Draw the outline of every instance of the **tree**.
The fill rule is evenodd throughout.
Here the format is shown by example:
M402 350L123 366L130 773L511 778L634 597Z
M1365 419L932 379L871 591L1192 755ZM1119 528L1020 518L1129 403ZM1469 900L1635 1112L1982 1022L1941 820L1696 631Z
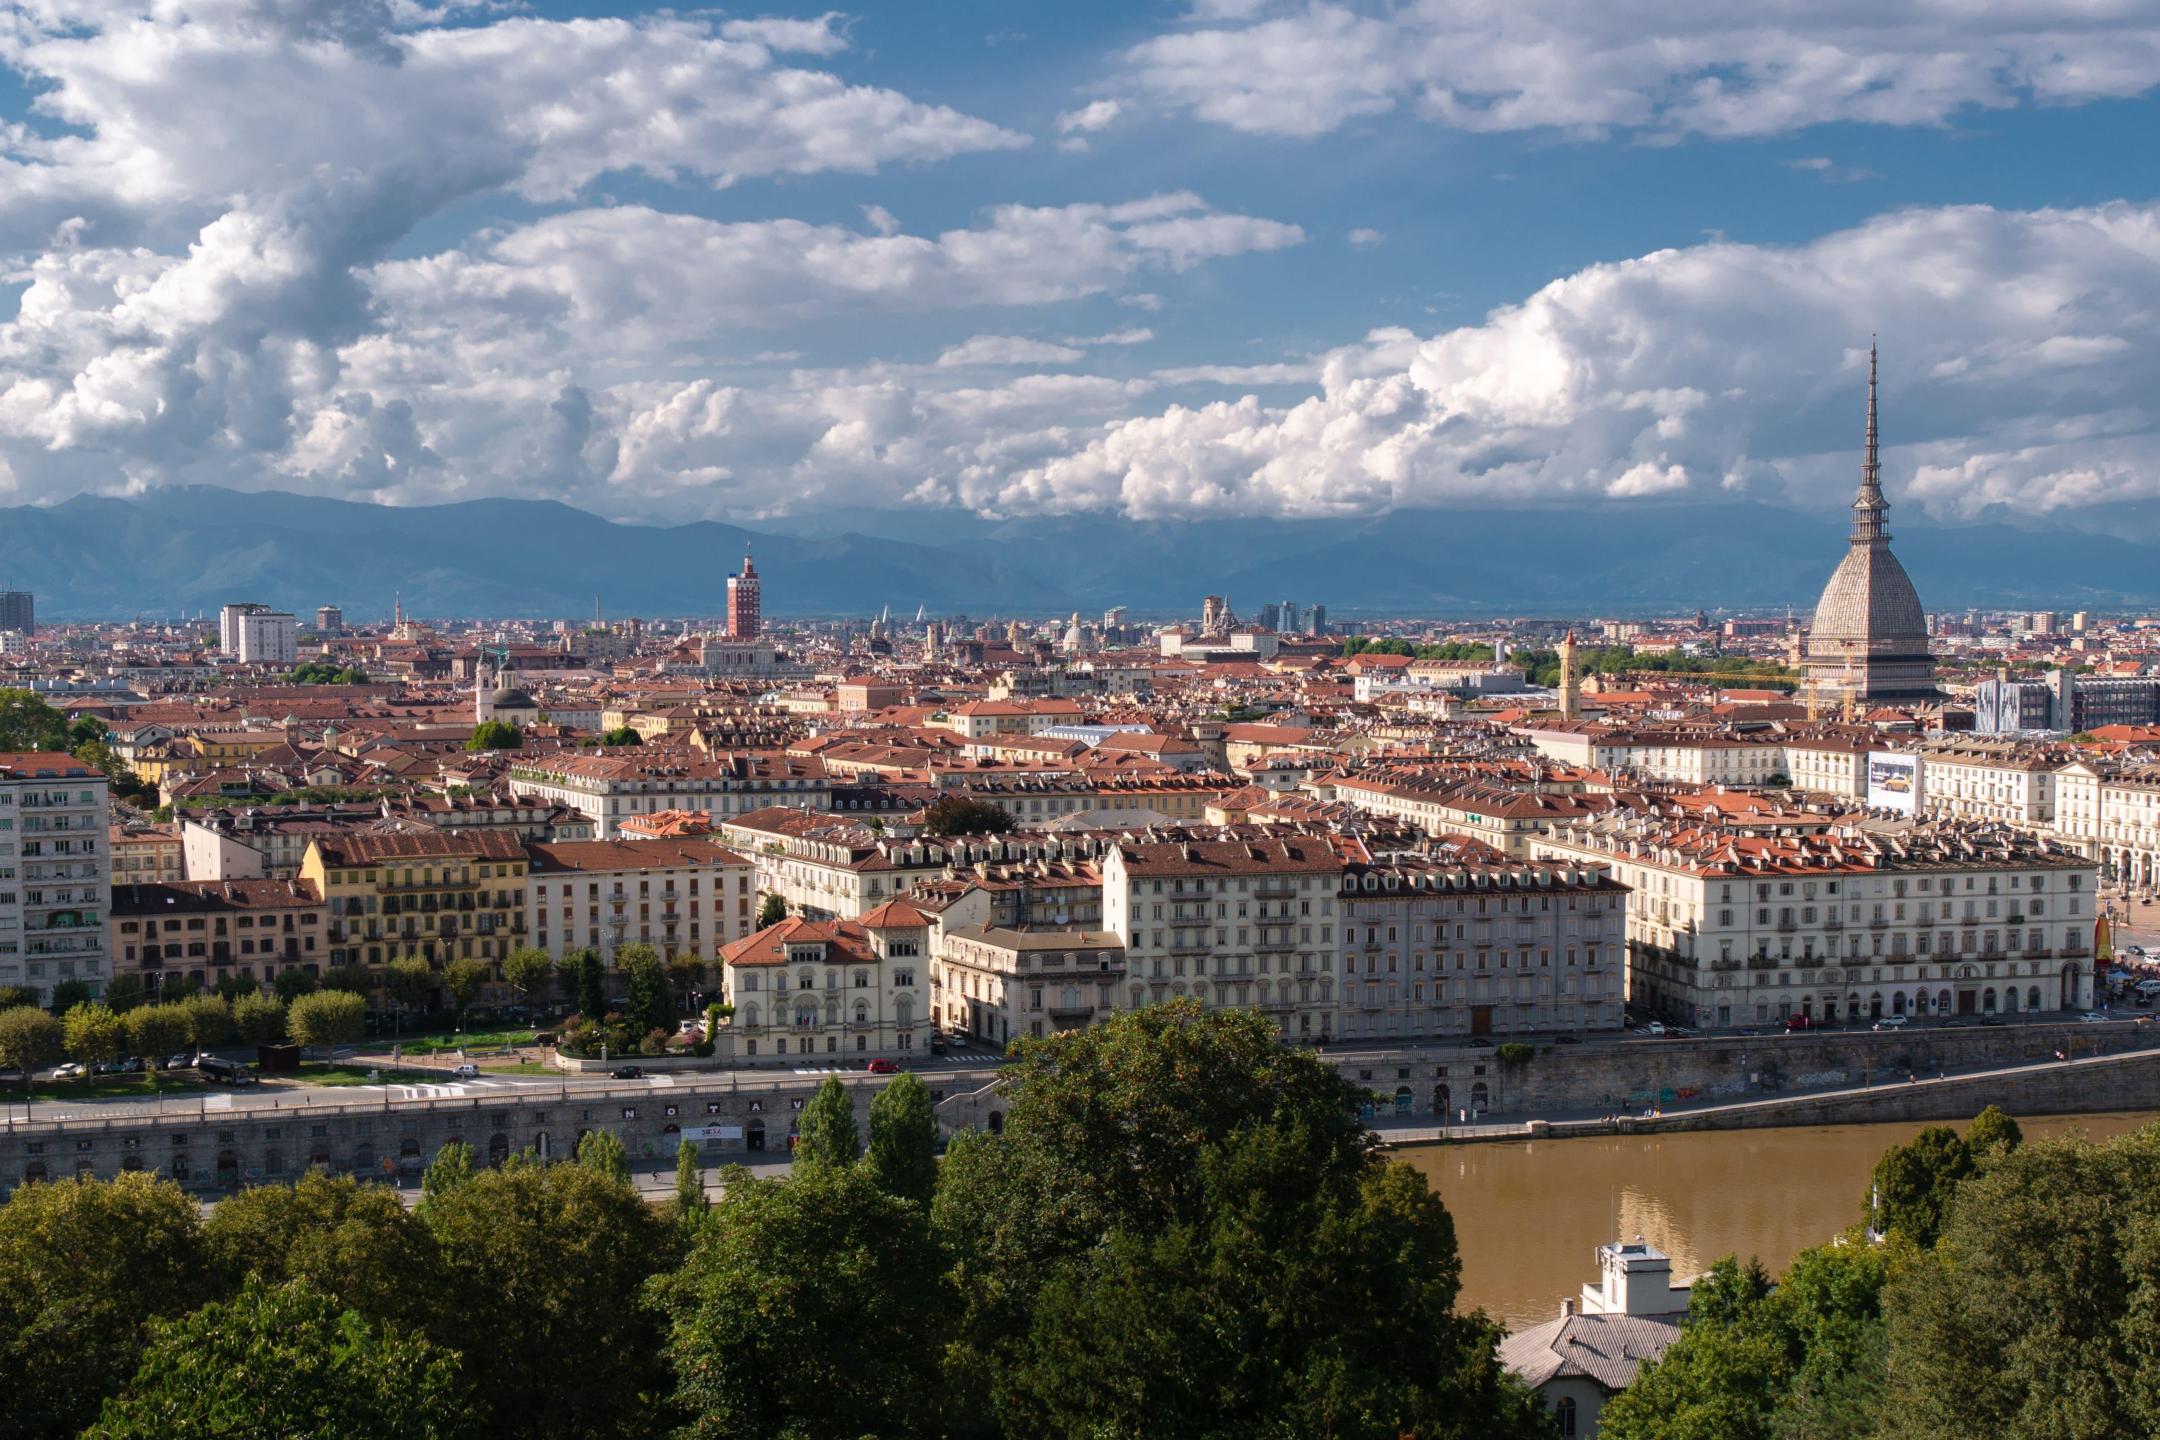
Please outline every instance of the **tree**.
M48 1006L55 1015L63 1016L76 1006L97 999L94 988L87 982L79 979L67 979L59 982L51 989Z
M1014 818L1000 806L955 794L940 795L926 810L921 828L923 834L931 836L958 836L1002 834L1014 829Z
M238 974L219 975L214 986L215 995L229 1003L247 995L259 993L260 987L251 977Z
M227 1043L234 1031L234 1003L214 994L198 994L181 1003L181 1008L189 1038L198 1048L209 1049Z
M978 1396L1004 1435L1327 1435L1340 1440L1531 1436L1550 1423L1496 1362L1497 1330L1481 1316L1455 1313L1461 1273L1451 1217L1418 1173L1381 1155L1357 1115L1362 1092L1315 1056L1283 1047L1273 1026L1256 1014L1180 1001L1127 1013L1089 1029L1017 1042L1001 1083L1008 1104L1002 1134L953 1145L939 1175L931 1214L962 1306L946 1383Z
M516 725L507 721L490 719L477 725L463 747L469 752L483 752L521 749L523 735Z
M475 1173L473 1150L461 1141L452 1141L441 1148L424 1173L422 1183L422 1204L426 1205L446 1193L470 1181Z
M568 960L568 967L572 975L579 1013L589 1020L597 1022L603 1018L606 1012L604 985L604 968L597 952L588 947L579 950Z
M620 1138L609 1130L590 1130L578 1139L575 1155L576 1161L580 1166L609 1177L627 1186L630 1182L626 1151Z
M274 1283L301 1278L343 1307L355 1310L371 1322L426 1330L447 1344L454 1333L457 1304L441 1287L442 1261L431 1230L389 1187L311 1169L292 1184L250 1186L220 1202L203 1222L203 1240L211 1269L221 1288L230 1291L251 1273Z
M668 959L666 967L669 979L676 988L678 999L677 1014L689 1014L695 1009L696 994L704 985L709 969L707 962L698 954L686 951L675 954Z
M801 1112L794 1161L798 1168L823 1164L840 1167L852 1166L862 1153L855 1115L854 1103L846 1085L836 1076L827 1076Z
M271 985L278 999L288 1002L313 992L318 988L317 979L299 966L280 969Z
M635 729L626 725L603 731L599 738L600 745L604 747L628 747L641 746L643 742L642 735Z
M669 1250L664 1223L627 1184L583 1165L541 1165L515 1159L501 1168L484 1170L429 1203L423 1217L442 1251L443 1294L459 1297L444 1308L445 1322L455 1326L475 1391L489 1402L491 1424L507 1436L573 1440L663 1433L662 1400L667 1384L661 1357L657 1314L642 1302L642 1290Z
M1977 1168L1984 1168L2006 1157L2018 1149L2023 1141L2022 1131L2016 1120L1991 1103L1975 1117L1963 1138Z
M528 946L514 949L503 963L504 979L532 1010L540 1010L552 988L555 968L552 957L544 950Z
M767 893L761 903L757 918L758 929L762 930L778 923L786 918L788 913L788 906L784 897L776 893Z
M323 684L352 685L368 683L369 678L365 670L357 666L338 666L325 659L311 659L300 664L290 674L289 679L296 684Z
M295 1000L286 1011L286 1027L292 1042L305 1047L324 1048L357 1043L365 1034L365 1001L359 996L343 991L324 990Z
M417 955L406 955L392 959L384 969L382 978L385 994L403 1011L421 1011L427 1008L436 986L436 973L427 958Z
M678 1434L693 1440L853 1440L864 1435L896 1440L939 1434L938 1359L944 1315L940 1263L921 1210L880 1191L862 1173L818 1166L785 1181L744 1177L731 1181L682 1268L655 1281L651 1292L667 1323L665 1346L676 1376L675 1402L690 1421Z
M96 1416L101 1396L113 1393L134 1372L146 1335L147 1320L181 1314L211 1298L197 1203L174 1185L138 1171L110 1181L76 1180L21 1186L0 1209L0 1416L9 1435L73 1437Z
M481 1434L455 1353L407 1331L377 1328L299 1279L277 1286L251 1277L231 1300L213 1303L190 1315L158 1324L139 1367L123 1391L109 1401L84 1440L192 1440L196 1437L243 1435L292 1437L296 1440L445 1440Z
M641 1037L655 1030L673 1031L678 1013L670 994L665 967L650 945L634 944L618 950L615 957L618 969L624 973L629 988L623 1016L634 1034Z
M129 1049L152 1067L161 1066L166 1058L187 1044L190 1038L190 1018L185 1007L173 1004L142 1005L128 1012L122 1019Z
M2151 1126L2101 1145L2068 1138L2026 1142L1961 1185L1933 1249L1897 1269L1886 1294L1890 1358L1880 1433L1888 1440L1934 1440L1980 1435L2015 1440L2160 1434L2160 1136L2160 1127Z
M65 1051L71 1058L88 1065L113 1061L123 1052L126 1036L122 1022L107 1006L94 1001L85 1001L72 1006L63 1017L63 1043Z
M233 1002L232 1017L238 1037L244 1043L258 1046L282 1043L286 1037L286 1005L276 996L252 995Z
M121 974L106 983L101 999L117 1014L124 1014L146 1001L147 993L141 977L133 974Z
M1894 1232L1922 1248L1932 1246L1940 1232L1954 1193L1974 1169L1971 1153L1955 1131L1943 1126L1930 1126L1905 1145L1893 1147L1877 1163L1872 1176L1869 1210L1872 1228L1886 1234Z
M367 966L356 963L329 966L323 977L321 989L343 992L365 997L376 988L375 976ZM298 997L287 996L288 1005Z
M935 1188L937 1127L934 1106L926 1086L917 1074L903 1073L884 1087L872 1101L869 1118L870 1129L866 1160L871 1175L885 1192L920 1205L927 1212Z
M63 714L31 691L18 688L0 689L0 752L64 751L70 748L69 727Z
M696 1144L686 1138L678 1144L674 1205L675 1219L687 1229L707 1212L707 1200L703 1176Z
M63 1027L60 1021L35 1004L20 1004L0 1011L0 1065L22 1071L26 1082L33 1071L50 1064L63 1053Z
M38 992L32 988L20 985L0 985L0 1010L12 1009L21 1006L32 1006L40 1004Z
M443 980L456 1012L457 1025L462 1026L466 1012L484 984L490 979L490 969L484 962L468 958L459 958L449 962L444 968Z

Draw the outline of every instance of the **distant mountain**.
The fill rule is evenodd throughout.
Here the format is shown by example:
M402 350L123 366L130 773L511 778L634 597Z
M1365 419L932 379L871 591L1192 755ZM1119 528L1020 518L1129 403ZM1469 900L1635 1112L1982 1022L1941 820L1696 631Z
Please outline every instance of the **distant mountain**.
M1147 522L1097 515L990 520L966 513L839 511L747 529L708 521L672 527L614 523L555 502L491 499L428 507L390 507L281 493L180 486L125 498L81 496L56 506L0 508L0 585L37 591L39 614L56 619L176 615L247 598L306 612L335 603L356 619L387 615L399 593L409 613L437 617L582 615L597 601L606 616L715 615L724 608L724 581L749 543L765 578L765 608L777 614L947 613L1055 613L1125 604L1138 613L1196 613L1201 594L1222 593L1242 615L1269 601L1322 602L1335 614L1560 614L1704 607L1809 607L1844 548L1841 522L1751 503L1402 512L1358 519ZM2010 605L2102 608L2160 603L2160 570L2148 545L2117 535L2003 522L1957 527L1896 524L1896 548L1931 608Z

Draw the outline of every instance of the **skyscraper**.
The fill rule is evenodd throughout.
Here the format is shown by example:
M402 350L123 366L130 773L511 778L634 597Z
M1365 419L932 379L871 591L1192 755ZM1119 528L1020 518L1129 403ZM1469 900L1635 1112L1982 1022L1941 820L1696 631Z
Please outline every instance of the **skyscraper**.
M1889 507L1880 485L1876 350L1871 342L1863 467L1859 490L1852 504L1853 520L1848 551L1823 590L1811 623L1807 651L1808 691L1819 702L1911 702L1937 699L1925 615L1910 578L1890 550L1883 516Z
M761 632L760 583L750 555L746 549L740 572L727 579L727 638L741 640L755 640Z
M5 590L0 592L0 630L17 631L25 635L35 634L34 595L26 591Z

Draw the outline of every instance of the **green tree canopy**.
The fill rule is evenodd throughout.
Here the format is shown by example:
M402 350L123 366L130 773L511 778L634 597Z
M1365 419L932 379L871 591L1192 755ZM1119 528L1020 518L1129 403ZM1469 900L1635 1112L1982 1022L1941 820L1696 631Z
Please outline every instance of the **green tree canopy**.
M441 1148L422 1176L422 1206L470 1181L475 1173L474 1155L471 1147L460 1141L452 1141Z
M167 1003L140 1006L126 1013L122 1018L128 1049L152 1067L161 1066L167 1057L186 1046L190 1038L190 1017L185 1006Z
M289 1437L293 1440L449 1440L481 1433L455 1354L409 1332L379 1329L299 1279L275 1286L251 1277L232 1300L214 1303L186 1317L161 1323L126 1390L105 1404L103 1415L84 1440L203 1440L233 1436Z
M620 1138L611 1131L594 1129L581 1136L576 1147L575 1159L579 1165L627 1186L631 1183L626 1151Z
M425 1010L429 1004L438 981L435 969L424 956L410 954L392 958L384 968L381 977L385 994L399 1007L408 1012Z
M343 990L322 990L291 1002L286 1013L286 1028L293 1043L311 1047L329 1047L357 1043L365 1034L365 1001L361 996Z
M75 1180L21 1186L0 1207L0 1418L0 1425L11 1435L73 1437L97 1415L101 1397L113 1393L134 1372L153 1318L181 1314L211 1298L197 1205L176 1186L137 1171L111 1181Z
M371 1322L426 1330L448 1343L456 1328L455 1301L441 1289L441 1260L431 1230L386 1186L311 1170L289 1185L250 1186L219 1202L203 1223L203 1238L212 1271L228 1290L253 1273L273 1283L302 1278L342 1308L354 1309Z
M1536 1404L1498 1369L1494 1326L1453 1310L1461 1276L1451 1218L1414 1169L1384 1160L1356 1115L1361 1092L1315 1056L1286 1049L1262 1016L1177 1002L1127 1013L1085 1030L1018 1042L1003 1081L1010 1105L1001 1135L952 1146L939 1179L932 1213L964 1305L948 1380L961 1392L982 1396L1004 1433L1069 1437L1171 1434L1199 1437L1327 1435L1344 1440L1529 1436L1544 1429Z
M641 1038L653 1030L674 1031L678 1011L671 993L665 966L651 945L633 944L618 949L615 956L617 968L624 974L628 991L623 1017L635 1036Z
M937 1124L931 1095L920 1077L911 1072L901 1074L885 1086L872 1101L869 1117L869 1138L865 1160L872 1178L889 1194L929 1208L937 1178Z
M522 734L518 726L508 721L490 719L477 725L463 747L469 752L503 751L521 749Z
M367 671L357 666L339 666L325 659L312 659L299 664L290 674L289 679L296 684L323 684L354 685L368 683Z
M599 743L605 747L633 747L642 745L643 738L639 731L629 726L625 725L601 732Z
M59 982L52 987L48 1000L48 1007L55 1014L64 1017L68 1011L79 1005L97 999L94 988L85 980L71 978Z
M458 1023L462 1024L465 1013L482 988L490 980L490 967L482 961L462 957L448 962L443 969L443 982L457 1014Z
M547 951L527 945L513 950L503 962L504 980L531 1006L537 1007L543 1004L552 987L555 968L553 960Z
M278 999L288 1002L319 988L317 978L295 965L278 970L271 985Z
M1992 1103L1976 1115L1965 1135L1965 1142L1976 1167L1984 1167L2008 1156L2023 1143L2022 1131L2016 1120Z
M246 1044L259 1045L281 1043L286 1037L286 1005L276 996L253 995L240 998L232 1003L232 1018L238 1039Z
M33 1004L20 1004L0 1011L0 1065L23 1071L26 1080L32 1071L53 1063L63 1052L63 1027L60 1021L43 1009Z
M944 794L930 804L923 814L922 833L931 836L958 836L1002 834L1014 829L1015 822L1011 814L998 805L955 794Z
M698 1440L855 1440L866 1435L895 1440L939 1434L938 1350L948 1301L923 1211L882 1192L862 1172L816 1165L787 1180L733 1178L682 1268L654 1283L652 1293L667 1322L666 1351L674 1366L676 1407L690 1419L678 1434Z
M1896 1233L1922 1248L1934 1244L1959 1184L1974 1172L1971 1152L1954 1130L1938 1125L1923 1130L1912 1142L1891 1148L1876 1165L1871 1180L1871 1225L1881 1233Z
M678 1144L675 1189L673 1204L675 1219L686 1229L694 1225L708 1210L704 1179L696 1144L686 1138Z
M64 714L31 691L18 688L0 688L0 752L56 751L68 751L74 743Z
M198 1046L206 1049L227 1043L234 1033L234 1003L216 994L198 994L182 1002L182 1012L190 1039Z
M65 1051L70 1057L85 1064L109 1062L124 1052L126 1033L121 1019L105 1005L94 1000L74 1004L63 1016L63 1043Z
M856 1120L854 1102L846 1084L838 1076L827 1076L803 1108L798 1123L798 1138L794 1153L795 1164L799 1167L829 1166L840 1167L852 1166L861 1154L861 1142Z
M579 1013L589 1020L598 1021L606 1014L604 967L597 952L588 947L575 952L566 962L566 968L571 975Z
M622 1180L583 1165L543 1165L513 1161L431 1199L424 1216L441 1249L446 1292L458 1296L454 1311L469 1376L490 1407L490 1421L504 1435L552 1440L659 1434L666 1388L656 1313L641 1303L642 1288L668 1256L667 1232L657 1214Z
M788 906L784 897L777 893L767 893L762 900L757 918L758 929L763 929L779 923L788 916Z

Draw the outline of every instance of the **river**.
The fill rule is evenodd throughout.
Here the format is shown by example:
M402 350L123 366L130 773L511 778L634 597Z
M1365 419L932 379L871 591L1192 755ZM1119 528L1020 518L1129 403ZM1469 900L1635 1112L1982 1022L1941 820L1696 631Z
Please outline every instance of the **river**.
M1561 1301L1596 1279L1595 1246L1640 1235L1672 1257L1675 1281L1694 1275L1725 1254L1755 1255L1776 1274L1798 1253L1858 1221L1873 1167L1884 1151L1925 1128L1917 1122L1807 1128L1718 1131L1406 1148L1396 1153L1420 1169L1454 1215L1463 1260L1463 1307L1482 1307L1512 1330L1555 1317ZM2099 1113L2020 1120L2027 1138L2078 1130L2102 1140L2160 1119L2160 1113Z

